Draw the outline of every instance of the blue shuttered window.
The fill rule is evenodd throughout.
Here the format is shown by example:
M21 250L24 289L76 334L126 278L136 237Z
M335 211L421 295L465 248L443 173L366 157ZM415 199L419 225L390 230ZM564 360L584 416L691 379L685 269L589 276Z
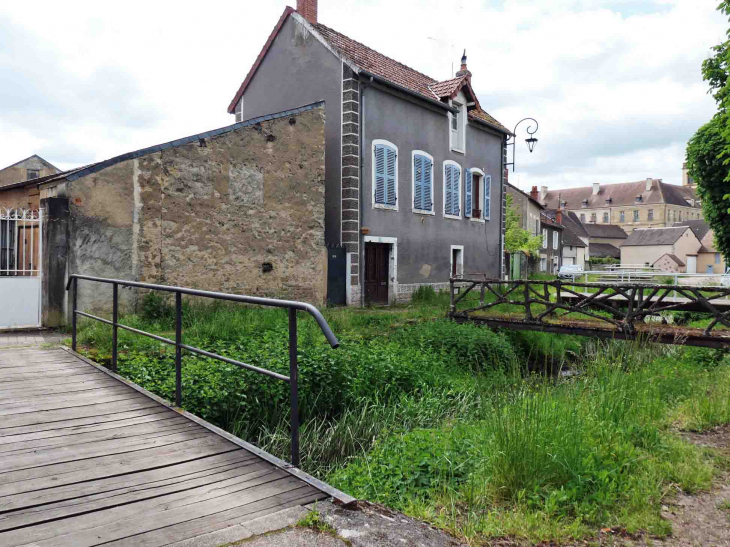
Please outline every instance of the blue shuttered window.
M421 154L414 154L414 209L424 211L432 211L432 169L433 165L431 159Z
M386 145L377 144L374 148L374 182L375 186L374 195L376 204L395 206L397 198L396 189L397 180L396 163L397 154L395 149Z
M491 191L491 176L484 176L484 205L483 218L486 220L490 220Z
M472 200L473 191L472 190L473 181L472 170L466 170L465 175L465 217L470 218L472 215L472 211L473 207Z
M448 163L444 168L444 191L445 195L444 206L444 215L460 216L460 167Z

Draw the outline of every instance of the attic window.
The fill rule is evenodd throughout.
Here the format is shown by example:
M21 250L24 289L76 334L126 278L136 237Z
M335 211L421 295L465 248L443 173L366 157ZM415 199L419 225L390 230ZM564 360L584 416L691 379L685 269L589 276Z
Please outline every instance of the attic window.
M611 204L612 202L612 197L610 197L606 199L606 204Z
M643 200L642 196L641 195L637 195L636 197L636 201L637 203L641 203Z
M27 179L25 180L30 180L35 179L40 177L40 170L36 169L27 169Z
M588 205L588 201L587 199L583 199L582 204L583 207L587 207Z
M466 107L459 103L453 101L451 105L459 111L456 113L450 113L450 137L451 149L460 152L465 152L465 119Z

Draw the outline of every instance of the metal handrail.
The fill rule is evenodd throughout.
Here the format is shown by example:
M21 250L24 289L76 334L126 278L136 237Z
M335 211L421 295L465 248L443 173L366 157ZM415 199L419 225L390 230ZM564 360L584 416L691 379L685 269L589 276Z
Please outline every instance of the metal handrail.
M290 383L291 421L291 463L297 468L300 463L299 436L297 335L297 311L306 311L314 318L332 348L339 348L339 342L319 310L311 304L302 302L215 292L179 287L72 274L65 287L68 292L73 286L72 307L72 350L77 351L77 316L83 316L112 326L112 371L117 373L118 341L118 332L119 328L157 340L176 347L175 359L176 381L175 406L182 407L182 349L194 353L283 381ZM289 356L290 372L287 376L232 359L182 343L182 294L200 297L274 307L284 308L288 310L289 324ZM118 320L118 289L119 285L174 293L176 302L175 341L121 324ZM79 279L109 284L113 287L112 321L77 310L78 294L78 283Z

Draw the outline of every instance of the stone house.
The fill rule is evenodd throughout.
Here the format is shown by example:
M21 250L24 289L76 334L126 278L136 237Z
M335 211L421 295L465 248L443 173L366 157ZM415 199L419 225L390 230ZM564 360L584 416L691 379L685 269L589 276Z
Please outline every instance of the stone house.
M541 221L542 245L539 251L540 257L539 271L551 274L557 274L562 264L562 243L564 227L555 220L551 219L548 215L543 213L541 216Z
M38 181L46 177L59 173L59 169L37 155L33 155L5 168L0 171L0 207L9 208L20 208L37 209L39 205Z
M680 186L665 183L660 179L647 178L643 181L609 184L594 183L590 186L549 191L547 186L542 186L538 199L550 209L557 209L561 204L565 209L576 213L583 224L616 225L629 232L637 228L646 228L667 227L678 221L702 219L702 209L696 193L696 187L690 184Z
M589 244L597 243L608 244L618 248L625 242L628 237L628 235L620 226L614 225L589 224L581 223L586 233L588 234Z
M665 264L669 260L679 268L683 268L680 264L686 265L685 273L697 273L697 256L702 244L690 227L678 227L646 229L637 229L632 232L620 247L621 265L637 265L650 266L656 263ZM665 255L672 255L669 257L659 261Z
M321 102L146 148L44 179L39 186L47 223L44 227L44 324L51 326L62 321L65 311L64 283L70 273L191 287L214 291L305 300L319 306L325 303L327 286L327 251L324 240L325 108ZM81 281L78 305L80 309L108 311L111 305L111 286ZM128 309L136 303L136 291L120 291L120 304Z
M466 272L500 276L503 272L503 228L505 145L510 132L483 109L472 87L472 73L467 69L466 54L454 78L444 81L433 79L318 22L317 0L297 0L297 10L286 8L246 77L229 104L228 112L240 120L322 99L327 107L325 197L325 238L328 244L342 244L347 248L345 275L341 280L348 305L384 304L407 300L422 284L446 290L449 278Z

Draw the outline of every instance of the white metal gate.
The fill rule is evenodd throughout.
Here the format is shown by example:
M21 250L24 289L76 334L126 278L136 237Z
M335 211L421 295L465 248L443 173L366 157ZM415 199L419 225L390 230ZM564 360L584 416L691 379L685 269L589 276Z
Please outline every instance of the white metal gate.
M42 232L42 211L26 209L6 209L0 207L0 328L41 327Z

